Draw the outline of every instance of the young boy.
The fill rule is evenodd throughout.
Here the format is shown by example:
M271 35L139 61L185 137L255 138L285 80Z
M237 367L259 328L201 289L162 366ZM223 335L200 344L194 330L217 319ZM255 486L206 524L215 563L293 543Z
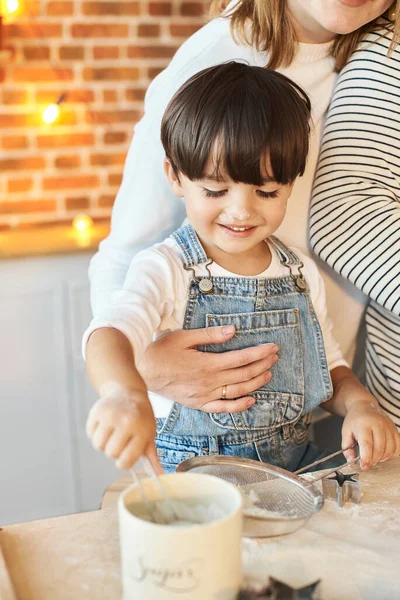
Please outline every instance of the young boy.
M318 458L308 439L310 413L318 406L345 417L342 434L343 448L358 441L362 467L399 456L400 448L399 434L392 423L379 409L377 403L348 368L331 333L331 325L327 316L323 282L313 261L299 251L285 246L273 236L285 216L286 206L295 178L303 173L307 157L310 110L309 100L298 86L280 74L266 69L233 62L203 70L181 86L164 113L161 134L166 156L164 169L175 195L184 197L189 223L163 242L138 254L132 261L123 289L114 294L112 306L100 318L94 319L84 337L88 374L100 397L90 412L86 429L96 449L102 450L123 469L129 469L144 452L159 467L154 441L164 470L173 470L184 458L206 454L227 454L265 461L294 471ZM153 337L157 338L179 328L190 329L218 325L235 328L235 335L226 344L201 348L205 351L224 351L271 343L279 347L279 359L273 367L273 377L262 381L246 411L232 414L210 414L189 408L149 392L135 366ZM226 386L222 387L221 398L226 397Z

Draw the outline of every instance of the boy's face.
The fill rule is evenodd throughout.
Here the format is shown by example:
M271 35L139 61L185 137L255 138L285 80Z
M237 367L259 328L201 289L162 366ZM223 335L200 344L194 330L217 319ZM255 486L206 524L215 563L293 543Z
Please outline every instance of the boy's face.
M273 234L280 226L286 213L287 202L292 190L293 184L283 185L266 179L261 187L242 183L236 183L229 179L217 181L210 177L192 181L180 172L178 180L168 159L165 160L165 170L173 191L177 197L184 197L188 218L207 250L215 252L221 251L230 254L238 254L250 255L261 244L265 247L264 240ZM212 165L206 174L212 173Z

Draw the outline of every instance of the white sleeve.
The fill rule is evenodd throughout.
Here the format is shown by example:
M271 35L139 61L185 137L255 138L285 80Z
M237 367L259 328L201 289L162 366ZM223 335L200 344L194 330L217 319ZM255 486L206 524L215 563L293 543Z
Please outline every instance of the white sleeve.
M110 234L100 245L98 253L92 258L89 270L89 275L91 286L91 305L94 316L100 314L110 300L113 291L122 288L126 273L134 255L139 251L163 240L182 224L185 217L185 211L183 201L175 197L171 190L163 170L164 151L160 139L160 129L162 117L168 102L180 85L196 72L235 56L236 47L229 33L229 21L225 19L215 19L197 32L182 45L167 68L155 78L149 87L145 99L144 116L134 128L134 135L125 163L123 179L113 209Z
M134 351L135 360L139 360L143 353L151 342L154 334L163 320L168 318L172 313L176 304L177 289L180 289L182 295L182 276L174 265L163 253L151 248L137 254L132 261L127 273L123 288L114 292L108 305L96 316L92 320L83 337L82 344L82 351L85 359L86 345L89 337L94 330L104 327L111 327L119 330L128 338Z
M329 371L339 366L349 366L347 362L344 358L338 343L333 334L333 324L328 314L324 281L314 261L298 249L294 249L296 254L301 257L304 265L303 272L309 286L311 300L317 317L321 326L324 342Z

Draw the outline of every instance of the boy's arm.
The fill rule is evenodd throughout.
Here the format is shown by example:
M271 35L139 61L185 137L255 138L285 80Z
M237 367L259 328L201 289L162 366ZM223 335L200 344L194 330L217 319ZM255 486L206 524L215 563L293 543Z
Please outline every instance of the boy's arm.
M111 327L104 327L94 331L90 336L86 348L86 359L88 376L96 391L101 395L105 388L109 388L113 384L120 387L143 395L147 398L147 389L139 373L136 369L133 350L129 341L124 334L120 331Z
M352 371L348 367L339 366L330 371L334 392L332 398L320 406L332 414L343 416L344 420L342 430L342 448L345 448L357 442L359 446L361 469L366 470L378 462L397 458L400 453L400 435L390 418L380 409L377 401L359 381ZM345 453L346 459L351 460L356 457L357 452L354 448Z
M136 368L132 346L124 334L115 329L109 327L99 329L93 332L88 341L86 351L87 368L89 379L97 391L100 398L91 409L87 423L87 433L96 449L102 451L111 458L117 460L116 464L119 469L130 469L143 454L147 455L158 472L162 472L158 460L154 442L156 431L154 415L147 394L147 389Z
M99 317L95 317L84 334L83 347L89 378L100 397L90 412L87 425L87 432L96 450L103 450L110 458L117 459L117 467L124 469L130 468L143 453L151 457L154 467L160 471L154 444L156 426L152 408L147 395L147 389L136 367L135 361L140 360L147 346L164 319L170 318L180 296L185 294L183 269L178 270L179 261L175 251L169 251L166 245L160 244L157 249L152 248L138 254L133 260L128 271L123 289L114 293L112 303Z

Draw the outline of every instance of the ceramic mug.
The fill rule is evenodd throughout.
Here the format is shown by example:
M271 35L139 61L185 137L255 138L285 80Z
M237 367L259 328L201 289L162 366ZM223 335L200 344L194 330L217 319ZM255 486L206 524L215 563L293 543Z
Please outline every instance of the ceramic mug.
M119 515L123 600L235 600L239 592L242 579L241 551L242 515L242 496L235 486L221 479L206 474L174 473L162 475L160 479L169 497L175 500L186 500L192 503L197 500L202 504L210 502L217 505L222 516L216 520L201 524L176 526L159 524L145 520L146 513L138 487L133 485L120 495L118 507ZM154 479L145 479L140 482L150 501L159 501L162 497Z

